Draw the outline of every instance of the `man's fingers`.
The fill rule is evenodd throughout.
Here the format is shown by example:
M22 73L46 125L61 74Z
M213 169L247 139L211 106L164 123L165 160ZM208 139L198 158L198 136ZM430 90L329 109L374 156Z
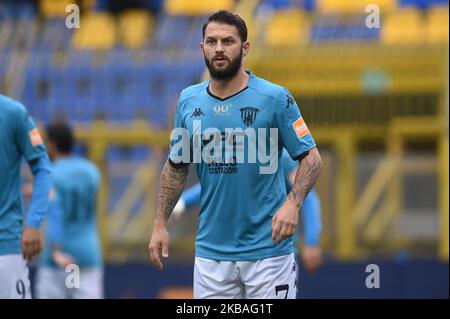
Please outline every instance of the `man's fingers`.
M161 262L159 257L159 253L160 249L156 246L151 246L150 249L150 255L152 263L159 269L161 270L163 267L162 263Z
M162 257L167 258L169 257L169 249L168 244L167 242L163 242L162 245Z
M273 221L272 230L273 230L272 233L272 241L276 242L276 240L277 238L282 225L281 224L280 222L276 221L274 223Z
M24 259L28 260L31 258L30 254L31 256L32 247L31 242L27 241L23 241L22 246L22 252Z
M287 237L288 229L290 226L286 225L288 224L283 224L281 230L280 229L280 234L276 242L277 244L279 243Z

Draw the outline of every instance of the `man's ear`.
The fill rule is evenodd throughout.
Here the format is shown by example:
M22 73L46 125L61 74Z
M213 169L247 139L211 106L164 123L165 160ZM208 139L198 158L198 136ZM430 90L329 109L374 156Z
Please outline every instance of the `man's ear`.
M248 55L250 49L250 45L251 46L249 41L245 41L247 42L244 42L243 46L242 51L244 57Z

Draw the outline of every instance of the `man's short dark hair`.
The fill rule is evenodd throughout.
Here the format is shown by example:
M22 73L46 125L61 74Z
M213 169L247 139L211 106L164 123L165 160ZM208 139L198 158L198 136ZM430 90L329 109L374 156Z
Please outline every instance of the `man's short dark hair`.
M67 154L71 153L74 143L74 139L72 130L70 126L65 122L57 122L51 124L46 127L46 135L49 141L51 141L56 147L58 151L62 153Z
M205 32L207 27L210 22L216 22L230 25L234 25L237 29L242 42L247 42L247 27L245 21L241 17L230 12L226 10L221 10L214 13L209 16L207 21L204 23L202 31L204 40L205 36Z

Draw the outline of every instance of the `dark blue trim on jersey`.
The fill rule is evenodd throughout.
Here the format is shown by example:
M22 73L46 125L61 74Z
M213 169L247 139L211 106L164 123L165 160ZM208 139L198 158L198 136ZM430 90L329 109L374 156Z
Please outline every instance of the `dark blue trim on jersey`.
M247 89L249 87L247 86L241 90L236 93L225 98L221 98L215 95L209 90L209 85L206 89L207 93L212 97L221 101L224 101L233 97L241 93Z

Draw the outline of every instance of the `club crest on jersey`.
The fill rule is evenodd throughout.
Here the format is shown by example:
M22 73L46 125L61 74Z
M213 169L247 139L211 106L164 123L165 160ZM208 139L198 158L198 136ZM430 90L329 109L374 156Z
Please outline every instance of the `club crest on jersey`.
M256 118L257 113L259 110L259 109L252 107L245 107L240 109L241 113L241 118L243 122L246 126L253 124Z

